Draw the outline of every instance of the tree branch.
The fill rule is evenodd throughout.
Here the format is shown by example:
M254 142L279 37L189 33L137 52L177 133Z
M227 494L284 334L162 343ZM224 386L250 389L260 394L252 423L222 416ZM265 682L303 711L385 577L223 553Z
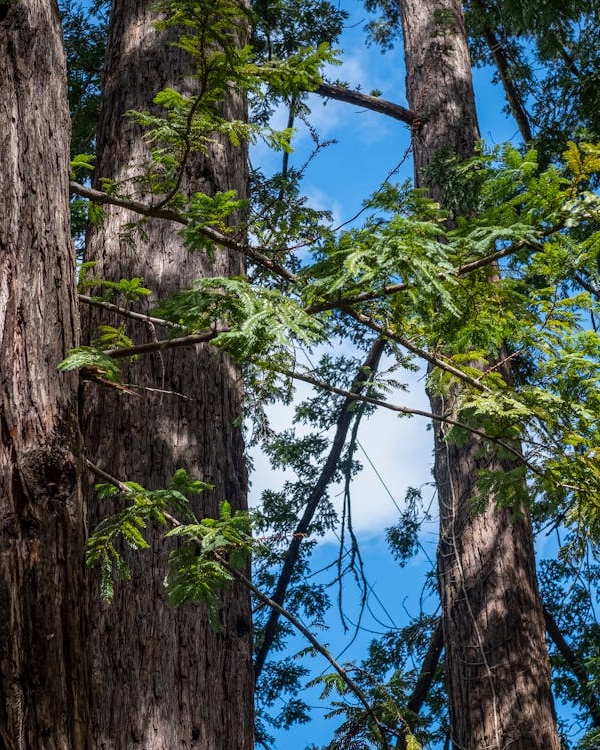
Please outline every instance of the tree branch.
M352 104L383 114L412 126L418 121L424 121L410 110L402 106L376 96L367 94L338 85L323 82L312 92L324 97Z
M219 554L215 552L215 557L228 571L238 579L264 604L268 606L275 612L286 619L308 640L315 650L325 658L342 678L347 687L353 692L365 709L366 713L373 721L380 731L383 750L387 750L389 746L385 735L389 733L397 735L397 730L384 726L374 712L366 696L360 688L331 654L310 632L296 617L277 602L263 594L243 573L233 567Z
M313 305L307 309L308 313L324 312L334 309L344 309L351 305L358 304L396 294L414 286L407 282L398 282L398 283L386 285L376 290L362 292L346 297L339 297L333 300ZM528 240L521 240L489 255L481 257L457 267L454 273L454 277L460 277L479 269L492 265L528 246L537 250L543 249L539 243ZM547 237L563 228L562 224L542 233L542 237ZM444 275L440 274L438 278L443 279Z
M559 652L575 676L582 690L583 702L586 706L589 712L594 727L600 727L600 704L597 697L594 693L590 686L589 676L585 667L578 655L570 648L563 636L552 614L544 607L543 611L545 620L547 633L556 646Z
M133 491L126 484L103 470L86 458L83 461L87 469L106 482L118 488L124 494L129 494Z
M70 191L95 203L119 206L143 216L173 221L185 226L190 222L185 215L172 209L163 207L159 208L147 205L129 198L120 198L95 189L86 187L76 182L70 181ZM268 249L262 248L255 248L226 235L211 227L203 226L199 230L206 237L217 244L235 251L243 255L259 265L289 281L296 281L296 275L267 256Z
M384 749L389 747L386 738L386 733L397 734L397 731L384 726L374 712L366 696L360 688L331 654L293 614L286 610L282 606L265 595L239 570L233 566L221 555L217 552L213 552L215 559L233 576L241 582L264 604L268 606L289 621L309 642L313 648L327 660L364 707L366 712L380 731ZM133 492L127 485L101 469L85 458L85 464L87 468L100 478L118 488L123 494L127 495ZM166 520L174 527L178 527L182 525L180 521L169 513L163 513ZM197 539L197 543L201 545L201 539Z
M115 358L119 358L154 352L156 351L185 346L190 346L202 343L208 343L220 334L226 332L230 329L224 328L216 328L212 330L197 334L192 334L177 338L165 339L127 347L104 350L103 354Z
M510 109L516 122L524 142L529 144L533 138L529 118L523 106L521 97L510 75L510 66L503 47L490 26L484 21L482 28L482 32L501 79ZM475 0L475 4L485 17L487 10L483 0Z
M381 336L397 343L412 353L434 366L445 371L473 387L480 392L488 392L491 390L479 380L468 375L444 360L440 359L426 350L416 346L411 342L388 327L377 322L368 316L353 310L347 309L345 311L348 315L377 333Z
M303 515L297 526L285 556L272 598L279 606L283 604L295 565L300 554L300 547L302 540L308 531L319 504L336 470L354 414L352 407L357 399L353 398L362 392L378 367L385 345L384 340L376 339L372 345L367 357L359 370L349 391L345 393L346 399L343 404L336 425L336 430L330 451L315 486L306 502ZM274 639L280 612L273 607L265 628L263 641L255 660L255 680L258 680Z
M437 622L429 643L414 690L406 705L406 711L417 715L420 711L432 685L436 670L443 648L443 631L441 617ZM404 735L398 739L396 746L396 750L407 750L407 745L406 736Z
M78 297L81 302L113 312L121 316L148 323L181 330L186 330L184 326L170 321L135 312L103 300L99 300L83 294L79 294Z
M339 388L311 376L295 372L279 369L280 373L294 379L302 381L327 391L358 401L366 403L386 409L390 411L409 416L419 416L467 431L485 440L493 443L515 456L521 464L533 473L541 475L540 469L528 461L519 450L498 438L485 432L453 418L419 409L400 406L375 398L363 395Z

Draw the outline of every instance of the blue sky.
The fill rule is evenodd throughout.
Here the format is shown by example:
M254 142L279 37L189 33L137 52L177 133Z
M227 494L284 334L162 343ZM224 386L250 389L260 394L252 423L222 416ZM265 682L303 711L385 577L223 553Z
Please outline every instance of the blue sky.
M360 439L364 453L358 457L365 467L353 488L353 517L372 590L369 599L373 614L367 613L356 641L344 652L348 639L334 610L328 620L329 630L317 634L342 661L360 660L371 639L388 627L400 627L420 610L424 579L435 553L437 538L434 491L431 485L432 436L423 418L401 419L389 412L376 414L361 428ZM336 139L309 168L303 185L313 207L333 211L335 226L355 216L365 198L378 188L393 167L402 162L396 181L412 178L412 160L406 153L411 139L408 126L370 111L311 95L308 100L312 110L311 121L322 139ZM340 43L342 65L331 69L331 80L339 79L365 92L378 88L383 97L405 106L403 53L401 44L383 55L379 48L366 46L364 28L369 17L360 2L344 2L340 5L351 13ZM408 487L423 487L423 499L432 502L433 519L422 532L423 551L403 570L395 564L384 543L384 529L394 523ZM501 89L491 84L491 70L475 70L474 77L482 137L490 146L518 137L516 125L501 112L503 101ZM313 722L276 735L276 749L303 750L308 743L324 744L331 739L332 723L323 719L326 709L317 699L317 691L309 690L302 696L315 707ZM409 392L392 394L392 402L428 409L422 373L406 376ZM251 500L255 503L262 489L282 483L282 478L270 472L264 459L257 453ZM312 145L307 129L300 123L296 137L292 164L301 165ZM316 550L315 569L328 563L337 555L337 540L330 536ZM278 168L278 159L259 148L253 154L253 163L262 165L267 171ZM289 426L292 410L279 408L272 414L275 427ZM331 671L322 659L313 660L314 674ZM287 114L283 111L275 115L275 124L284 128ZM354 593L347 598L349 617L357 602ZM291 653L307 645L299 638L290 645ZM435 597L424 602L428 612L436 607ZM331 490L334 501L341 488Z

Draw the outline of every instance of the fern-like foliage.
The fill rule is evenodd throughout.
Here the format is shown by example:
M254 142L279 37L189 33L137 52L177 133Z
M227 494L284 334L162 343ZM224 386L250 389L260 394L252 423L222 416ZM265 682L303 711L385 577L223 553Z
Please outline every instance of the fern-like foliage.
M190 510L188 497L206 490L211 486L189 476L182 468L175 473L167 489L149 490L134 482L98 485L97 489L100 499L125 500L129 504L121 510L103 520L92 533L88 542L86 561L89 567L96 566L100 568L102 597L109 602L114 597L115 580L128 580L131 572L122 552L123 544L136 551L143 551L149 547L143 533L150 523L166 529L165 538L177 538L179 543L169 556L169 566L164 580L170 602L174 605L199 601L206 606L211 624L220 629L219 612L223 592L233 578L232 570L247 568L252 545L248 514L237 512L233 515L228 501L221 502L218 519L206 518L198 520Z

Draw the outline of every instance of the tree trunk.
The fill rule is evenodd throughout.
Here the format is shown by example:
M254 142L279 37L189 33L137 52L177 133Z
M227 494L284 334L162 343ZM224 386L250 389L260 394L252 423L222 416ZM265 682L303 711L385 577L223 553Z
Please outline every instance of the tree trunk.
M77 341L77 325L74 275L75 263L69 228L68 173L70 127L66 93L66 71L56 2L25 0L0 5L0 542L0 747L4 750L68 750L88 747L83 624L81 619L84 537L80 463L81 444L77 413L77 377L57 372L57 366Z
M221 614L223 630L217 634L210 628L203 607L189 605L174 609L167 605L163 586L168 548L157 533L147 533L152 549L130 555L132 582L119 584L112 605L103 607L93 586L89 603L95 627L92 635L94 704L92 720L98 748L248 750L253 744L253 682L249 593L235 584L228 593ZM215 487L195 500L194 510L198 516L217 516L219 500L228 499L234 510L246 508L247 483L239 421L242 395L240 373L233 362L206 346L157 352L126 368L125 382L163 391L139 391L133 396L90 383L85 386L85 434L92 461L120 479L136 481L149 489L165 487L176 470L182 468ZM121 190L148 204L157 197L145 194L135 179L149 163L149 154L138 127L124 117L128 109L150 110L155 93L166 86L181 88L183 77L191 72L191 63L181 50L168 45L169 37L153 27L152 3L147 0L116 0L112 8L98 139L97 175L118 181ZM106 279L141 277L154 294L148 303L136 307L145 313L154 302L206 275L231 275L244 273L243 260L228 251L217 250L213 263L203 253L190 254L184 245L177 225L157 219L146 220L141 231L125 237L126 225L141 218L121 208L108 206L102 226L91 233L85 259L97 261L93 275ZM244 198L247 188L246 149L224 142L215 146L209 158L192 157L187 165L181 189L190 193L234 189ZM169 332L129 321L128 332L137 342L165 337ZM91 338L97 335L97 325L122 322L93 310L86 312L86 334ZM90 527L112 510L90 497ZM244 116L244 102L232 94L227 105L232 116ZM184 84L192 91L196 83L189 77Z
M440 509L440 541L438 551L438 576L442 601L444 642L453 747L462 750L503 749L520 750L558 750L559 744L553 712L543 613L537 585L531 527L525 507L516 508L518 520L513 520L511 509L499 509L491 496L484 511L475 511L471 503L479 470L508 471L514 468L514 461L482 451L480 438L469 434L460 445L447 438L440 422L434 425L435 473ZM452 151L462 158L471 157L478 133L462 4L456 0L438 0L434 6L421 0L400 0L407 71L407 93L410 106L421 120L413 132L416 185L427 187L435 200L442 200L442 190L429 179L428 168L440 150ZM459 391L445 397L429 394L434 414L455 413Z

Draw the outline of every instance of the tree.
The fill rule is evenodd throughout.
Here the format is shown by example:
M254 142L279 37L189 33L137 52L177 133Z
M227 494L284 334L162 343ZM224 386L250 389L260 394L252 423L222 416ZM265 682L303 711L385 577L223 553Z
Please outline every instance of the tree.
M56 366L78 342L74 253L69 229L68 188L69 131L65 68L57 3L26 0L0 4L0 102L2 167L0 171L0 357L2 364L0 395L0 541L1 546L0 579L1 622L0 627L0 745L7 750L46 748L53 750L89 747L85 645L86 626L81 605L84 575L83 556L85 532L81 484L81 439L77 417L77 377L59 373Z
M309 28L311 10L293 3L294 34L280 34L277 24L288 22L282 7L264 6L266 42L259 53L245 46L247 8L229 0L164 2L157 26L146 2L113 3L94 189L72 182L72 191L105 207L94 211L80 281L86 339L61 334L56 360L75 347L48 379L72 428L60 444L66 459L46 484L76 487L83 462L99 486L89 497L87 562L101 564L84 598L78 563L83 557L82 516L74 494L66 553L72 561L56 596L62 624L74 625L60 640L76 664L71 688L77 698L69 742L84 746L249 746L251 674L247 591L253 591L260 613L258 672L265 665L261 686L267 706L303 672L288 661L272 669L265 656L292 625L335 670L321 682L342 696L335 709L346 716L331 747L413 747L426 695L443 724L438 665L444 631L453 738L465 746L556 746L541 618L561 654L561 693L576 699L597 722L594 662L587 658L597 640L585 617L586 587L573 586L578 612L557 620L554 605L542 610L536 588L529 511L544 522L569 526L572 541L543 579L546 592L583 558L586 538L600 537L598 334L581 322L582 310L597 316L600 199L588 189L600 172L600 150L591 144L569 145L560 166L541 167L534 154L507 147L491 155L472 150L477 135L461 6L450 0L433 12L420 3L393 5L404 14L411 110L321 79L320 70L331 55ZM360 417L377 407L433 421L442 522L439 569L444 604L443 627L431 616L373 646L365 666L340 665L297 617L323 619L328 594L305 578L313 537L337 523L326 490L335 478L344 481L342 537L351 539L336 563L338 579L351 570L367 591L349 503ZM245 219L245 143L256 136L287 152L290 133L270 130L265 119L274 101L287 102L290 123L309 114L302 93L309 90L388 113L411 125L420 191L386 183L365 203L364 222L333 232L325 213L309 209L300 191L301 174L284 154L281 173L269 179L255 173L251 219ZM293 467L299 479L267 497L251 541L244 503L245 480L239 429L242 372L255 425L277 464ZM426 412L386 401L391 382L376 372L385 347L402 369L427 362L432 409ZM298 406L297 417L312 424L310 435L274 437L263 415L263 404L288 395L293 381L309 382L319 392ZM22 714L20 693L2 726L4 744L57 747L63 733ZM32 665L41 673L36 705L64 709L65 682L59 656ZM2 400L6 475L30 481L31 463L21 459L6 399ZM341 338L356 346L353 356L326 357L313 369L299 366L296 350ZM410 556L418 523L412 494L397 527L387 534L400 560ZM73 279L67 273L45 289L60 324L72 320ZM35 612L37 629L17 632L16 651L47 654L46 624ZM86 449L83 453L75 426L73 368L80 371ZM15 544L16 564L36 562L24 533ZM571 649L557 626L576 621L582 643ZM35 5L15 2L1 17L21 21ZM24 328L8 303L5 331L18 339ZM243 98L250 91L260 104L255 122L246 122ZM40 436L43 468L49 450L56 457L55 429ZM250 549L266 563L253 583L247 577ZM24 247L19 274L44 273ZM408 669L409 637L424 658L422 669ZM281 723L304 717L302 701L293 699ZM47 575L65 568L49 541ZM134 602L126 584L115 587L115 574L141 584ZM341 18L318 4L333 37ZM28 506L47 497L38 482L26 496ZM67 205L42 200L58 209L42 219L50 227ZM91 631L91 671L80 647ZM73 170L89 168L90 156L74 156ZM9 159L10 191L22 183ZM210 680L211 706L196 707ZM35 391L15 356L27 394ZM316 156L326 147L312 129ZM526 660L520 627L530 635ZM276 592L268 598L256 582ZM331 447L324 432L336 430Z
M492 493L481 510L475 511L476 486L481 470L511 473L517 466L514 458L487 451L477 436L449 437L442 422L435 422L435 474L440 510L440 540L438 550L438 573L442 605L445 658L450 707L452 741L455 747L559 748L550 690L550 672L545 640L545 625L536 577L532 532L528 515L525 483L509 507L500 508ZM461 3L450 1L433 8L410 0L400 3L407 74L407 97L412 110L421 114L423 122L412 131L416 186L428 187L431 195L445 205L444 189L432 176L436 160L450 153L463 161L471 156L479 139L466 32ZM440 416L461 413L458 384L445 393L430 391L432 411ZM504 348L489 353L487 362L473 363L484 370L493 365L508 383L511 379L508 351ZM491 285L494 281L494 270L486 269Z
M98 747L171 748L175 746L244 749L252 745L251 615L248 590L239 584L232 586L221 607L219 632L200 608L190 605L174 608L169 604L163 581L172 544L166 544L157 530L148 541L151 548L146 555L130 554L131 584L118 587L110 607L100 600L97 582L91 588L89 597L92 659L92 726ZM247 484L240 424L243 394L240 371L231 357L200 345L190 349L159 350L126 367L123 388L92 380L83 385L83 420L88 458L97 469L152 490L166 487L180 469L210 485L190 506L197 517L218 517L220 500L227 499L234 510L245 510ZM218 107L223 118L236 121L245 119L245 100L236 92L227 93L222 103L214 99L215 31L223 5L197 10L206 29L204 46L197 50L198 71L188 50L172 45L180 36L180 27L156 29L157 16L153 3L125 1L112 3L97 141L96 185L112 184L115 192L143 203L166 203L175 193L188 203L196 193L211 196L233 190L243 200L247 189L246 144L234 146L227 135L217 136L209 146L194 144L190 127L183 136L185 143L169 154L170 164L155 164L140 124L126 115L130 110L151 111L156 94L169 87L196 100L196 109ZM94 295L102 297L102 283L138 279L140 284L112 300L143 316L161 300L207 276L238 276L244 273L244 256L220 248L213 253L190 252L177 223L152 218L141 222L137 214L115 205L106 207L102 219L89 235L84 258L89 275L102 281L85 283ZM114 346L157 341L174 330L151 322L116 315L100 305L83 310L84 336L89 342L102 337ZM247 32L243 14L237 17L228 9L232 25L224 31L225 55L244 43ZM88 522L93 529L107 514L107 503L101 503L90 486ZM234 231L243 238L243 211L229 217Z

